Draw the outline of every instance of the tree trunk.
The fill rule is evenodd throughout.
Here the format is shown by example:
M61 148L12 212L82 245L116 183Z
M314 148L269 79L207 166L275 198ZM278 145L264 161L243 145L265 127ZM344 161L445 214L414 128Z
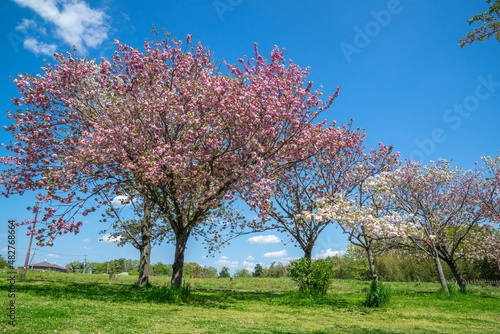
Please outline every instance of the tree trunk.
M149 230L149 234L142 233L142 242L140 250L140 261L139 268L138 287L142 287L146 286L149 282L150 262L151 246L150 239L151 235Z
M184 253L186 248L186 244L188 240L189 233L181 233L176 235L176 243L174 263L173 262L172 269L171 286L180 286L182 283L183 272L184 262Z
M304 252L304 257L307 261L309 265L310 268L312 264L312 247L311 247L308 245L307 244L304 250L303 248Z
M141 242L139 246L140 254L140 258L138 284L139 287L145 287L149 282L150 261L151 249L151 235L152 229L154 225L151 219L151 211L149 206L145 205L143 217L141 220Z
M497 261L497 263L499 275L500 277L500 259L497 259L496 263Z
M450 260L446 261L452 272L461 290L464 291L468 289L467 283L463 276L463 275L456 262L457 261Z
M443 288L443 289L447 295L449 295L449 291L445 277L443 271L441 263L439 257L437 253L437 250L434 246L434 252L433 259L435 263L439 278L440 281Z
M367 253L370 270L372 277L373 280L377 280L378 282L378 276L376 272L375 261L375 259L371 247L367 247L366 250Z
M465 279L464 278L462 273L453 257L448 251L446 247L446 246L441 245L440 247L437 247L437 249L441 254L442 258L447 264L451 270L461 290L463 291L467 290L467 284Z

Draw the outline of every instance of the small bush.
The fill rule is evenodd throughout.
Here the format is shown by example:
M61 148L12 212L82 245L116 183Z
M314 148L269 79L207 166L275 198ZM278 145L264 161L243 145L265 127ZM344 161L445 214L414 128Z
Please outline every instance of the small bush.
M314 261L310 266L307 259L303 258L291 262L289 271L292 278L299 286L299 292L303 294L324 295L332 283L333 279L333 266L332 262L325 260L320 260Z
M182 302L186 302L190 298L191 292L191 288L190 283L186 282L179 286L162 286L160 287L156 286L152 286L148 294L149 299L153 301L160 302L175 303Z
M370 307L381 307L387 305L390 300L390 288L380 281L374 280L370 283L370 288L368 292L366 297L365 306Z

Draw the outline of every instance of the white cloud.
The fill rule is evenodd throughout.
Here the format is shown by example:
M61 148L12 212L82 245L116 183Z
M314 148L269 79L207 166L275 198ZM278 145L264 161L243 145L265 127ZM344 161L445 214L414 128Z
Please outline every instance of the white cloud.
M230 258L226 256L221 256L220 259L224 260L228 260Z
M238 261L232 261L221 259L220 259L214 263L216 265L225 266L229 268L236 268L238 265Z
M81 242L86 243L90 243L91 242L90 238L86 238Z
M265 236L255 236L248 239L247 241L251 243L262 244L274 243L278 243L281 241L277 236L273 235L267 235Z
M248 257L243 258L248 261L252 261L256 259L255 258L251 256L246 256Z
M59 255L53 254L52 253L45 256L48 258L59 258Z
M130 205L130 197L121 195L114 197L111 203L113 207L125 207L129 205Z
M105 235L100 239L99 240L100 242L109 243L116 243L120 241L121 237L122 236L119 236L115 238L108 234L106 235Z
M83 248L89 250L93 248L84 246Z
M254 267L246 267L245 269L249 271L250 272L254 272Z
M263 257L268 258L283 258L287 256L288 254L286 250L282 250L282 251L269 252L264 254Z
M201 257L203 259L208 259L208 256L206 255Z
M12 0L22 7L27 7L33 10L42 18L47 22L54 25L56 35L70 45L75 45L79 50L84 51L86 47L96 48L108 37L107 33L109 28L105 21L107 17L103 11L90 8L87 3L81 0ZM25 23L21 23L21 29L30 24L29 20Z
M255 263L246 261L244 261L243 264L244 266L253 267L255 266Z
M8 251L8 247L4 247L6 248L2 248L0 251L4 252Z
M342 256L345 252L346 251L336 251L330 248L328 248L330 249L322 250L316 254L315 259L322 258L338 256Z
M48 44L43 42L39 42L37 39L33 38L30 37L25 39L23 44L24 48L30 51L31 51L37 55L39 54L52 55L55 53L57 45L53 44Z

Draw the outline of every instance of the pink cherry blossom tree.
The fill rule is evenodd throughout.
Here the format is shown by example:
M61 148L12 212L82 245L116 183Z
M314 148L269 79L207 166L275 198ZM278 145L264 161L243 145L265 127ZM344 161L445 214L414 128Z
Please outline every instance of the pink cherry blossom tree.
M99 64L87 59L76 59L74 55L56 55L57 65L42 67L43 75L31 76L20 75L16 81L22 97L13 100L22 109L9 113L15 124L5 128L15 136L16 142L5 147L14 155L2 158L1 162L13 166L2 175L3 194L22 193L28 190L42 190L38 198L68 205L80 214L86 215L98 209L98 205L110 204L100 199L92 206L89 201L104 194L110 198L126 193L136 193L153 205L172 228L176 244L171 285L181 285L186 244L194 229L206 223L208 217L225 218L224 212L217 209L241 196L252 207L263 209L269 204L270 186L277 175L289 165L309 158L308 143L314 141L324 124L312 125L318 114L330 106L339 90L324 103L319 90L312 91L312 82L306 83L307 70L285 59L283 51L275 47L268 61L261 56L256 45L253 58L240 58L237 65L226 64L227 73L223 73L207 48L191 43L191 36L187 36L185 48L181 41L170 38L167 33L166 38L153 42L146 40L143 52L117 41L117 50L111 60L101 59ZM56 211L53 204L43 219L50 224L39 236L41 242L52 239L60 232L78 230L83 222L68 224L67 216L53 220Z

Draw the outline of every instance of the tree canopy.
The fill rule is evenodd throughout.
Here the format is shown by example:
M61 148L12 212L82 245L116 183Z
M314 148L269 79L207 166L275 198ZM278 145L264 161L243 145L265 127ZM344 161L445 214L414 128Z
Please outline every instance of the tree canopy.
M472 25L479 22L483 24L481 27L476 28L472 31L467 33L466 37L462 38L459 43L462 48L467 45L472 44L477 41L481 42L485 39L488 39L494 37L500 42L500 0L487 0L487 2L490 6L487 11L480 14L474 16L468 21L469 25Z

